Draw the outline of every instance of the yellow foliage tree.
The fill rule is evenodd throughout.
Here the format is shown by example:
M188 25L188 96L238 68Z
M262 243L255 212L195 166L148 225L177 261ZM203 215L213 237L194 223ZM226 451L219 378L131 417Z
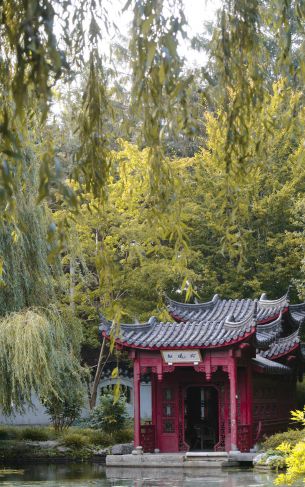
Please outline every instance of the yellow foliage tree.
M278 450L286 455L286 459L287 471L279 475L275 481L275 485L290 485L294 482L300 477L305 475L305 441L299 441L293 448L288 442L284 442L276 448ZM292 411L291 416L293 420L299 422L305 427L305 405L303 410Z

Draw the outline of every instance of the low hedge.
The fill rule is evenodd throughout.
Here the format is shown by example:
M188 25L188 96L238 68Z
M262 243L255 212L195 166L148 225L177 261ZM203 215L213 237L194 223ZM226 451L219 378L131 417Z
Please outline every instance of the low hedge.
M88 447L90 444L90 437L82 433L78 432L68 431L70 432L65 433L62 438L61 440L64 445L71 448L80 449L84 447Z
M263 442L261 446L264 451L271 450L275 450L281 443L286 442L294 446L300 441L305 440L305 429L295 430L289 429L287 432L279 433L273 435L269 437Z
M72 427L61 433L56 432L52 427L34 426L24 427L0 425L0 441L14 440L19 441L25 440L28 441L44 441L57 439L66 445L75 448L90 445L105 447L118 443L127 443L133 441L133 433L132 429L123 429L113 433L107 433L96 429L86 428Z

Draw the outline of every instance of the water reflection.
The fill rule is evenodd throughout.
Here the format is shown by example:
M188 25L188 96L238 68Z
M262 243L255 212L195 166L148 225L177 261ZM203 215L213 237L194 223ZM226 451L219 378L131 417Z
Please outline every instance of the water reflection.
M157 469L149 468L151 469L119 468L106 468L106 478L115 482L119 478L133 480L132 484L126 484L135 487L196 487L238 487L274 487L274 475L267 473L257 473L250 470L224 470L209 468L211 469L189 468L182 469L176 468Z
M268 473L262 473L250 470L230 469L226 470L193 468L189 469L175 468L145 468L147 469L106 467L96 464L72 464L67 465L26 465L23 472L0 476L0 486L13 487L27 487L31 486L40 487L132 487L243 487L273 487L275 475ZM301 480L295 487L303 485Z

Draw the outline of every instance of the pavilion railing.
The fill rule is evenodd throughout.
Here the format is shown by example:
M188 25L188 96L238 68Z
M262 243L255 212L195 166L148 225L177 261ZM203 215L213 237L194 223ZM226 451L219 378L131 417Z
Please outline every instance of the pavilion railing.
M146 453L153 453L155 449L155 426L150 424L145 424L147 425L141 425L140 434L140 439L142 448L143 446L143 451Z
M252 425L250 424L238 424L237 435L237 443L238 449L242 452L249 452L250 448L253 446L252 433Z

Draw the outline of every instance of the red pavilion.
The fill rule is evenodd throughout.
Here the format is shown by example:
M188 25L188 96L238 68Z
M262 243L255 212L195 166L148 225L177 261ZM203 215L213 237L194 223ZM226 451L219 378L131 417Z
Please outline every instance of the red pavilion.
M302 378L304 363L300 338L300 330L305 318L305 304L289 305L288 293L278 300L268 300L264 294L259 300L244 299L238 300L223 300L216 294L210 302L195 304L184 304L168 299L168 309L175 322L162 323L152 316L146 324L126 324L120 326L120 336L115 338L117 346L128 350L134 365L134 404L135 446L142 446L145 452L152 452L156 449L167 452L210 450L219 451L249 451L264 435L284 430L288 427L291 409L295 408L296 381ZM140 382L142 374L150 374L152 387L152 424L140 424ZM111 322L103 321L100 327L101 335L109 338L113 332Z

